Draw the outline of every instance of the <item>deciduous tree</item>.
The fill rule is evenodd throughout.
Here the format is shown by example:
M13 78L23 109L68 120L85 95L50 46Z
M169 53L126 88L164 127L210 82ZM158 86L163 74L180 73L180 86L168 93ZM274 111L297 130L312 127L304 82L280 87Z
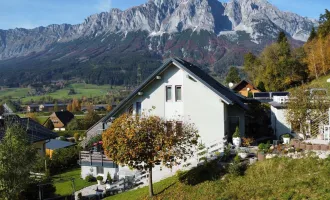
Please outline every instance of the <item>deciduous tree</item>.
M197 145L198 135L197 131L194 125L190 123L177 123L171 124L159 117L150 115L135 116L124 114L116 119L108 130L106 130L102 137L104 150L106 155L117 163L125 165L137 169L149 170L149 190L150 196L153 196L152 175L152 168L157 164L161 163L166 166L170 167L187 159L193 152L195 145Z
M233 83L237 83L241 81L241 80L238 69L235 67L231 67L226 77L226 82L227 84L232 82Z
M16 125L11 125L7 130L5 135L0 144L0 195L1 199L8 200L19 200L19 194L24 191L30 182L30 173L31 169L34 165L36 158L37 152L35 148L29 142L27 138L27 134L25 130L20 127Z

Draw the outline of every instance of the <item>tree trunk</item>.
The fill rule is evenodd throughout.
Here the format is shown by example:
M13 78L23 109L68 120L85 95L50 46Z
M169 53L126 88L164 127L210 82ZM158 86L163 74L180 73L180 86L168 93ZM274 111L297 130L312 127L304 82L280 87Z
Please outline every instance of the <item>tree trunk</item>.
M323 48L322 40L320 40L320 44L321 42L320 47L321 52L322 64L323 74L326 75L327 68L326 67L325 58Z
M150 197L153 197L154 196L152 179L152 167L149 167L149 193Z
M312 51L313 64L315 73L316 79L318 79L318 74L316 65L315 60L315 58L313 50Z

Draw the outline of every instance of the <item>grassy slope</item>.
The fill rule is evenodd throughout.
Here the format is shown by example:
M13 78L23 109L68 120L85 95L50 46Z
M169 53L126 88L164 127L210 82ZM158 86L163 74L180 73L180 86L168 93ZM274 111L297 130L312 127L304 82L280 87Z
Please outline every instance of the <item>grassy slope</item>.
M329 90L330 92L330 83L327 82L327 79L330 79L330 75L325 75L327 76L323 76L318 79L313 80L309 85L310 86L320 88L325 88Z
M56 99L71 98L80 98L84 96L87 97L103 96L104 95L110 90L110 86L108 85L101 85L85 84L75 83L77 84L72 84L63 89L57 91L53 93L51 93L44 95L45 96L50 96ZM0 90L0 98L6 96L10 96L14 99L22 98L23 103L24 102L32 100L30 99L37 100L39 99L44 96L28 96L27 97L29 89L27 88L7 88L9 89ZM68 95L70 88L74 88L77 94L73 95ZM117 90L121 88L119 87L113 87L112 91L113 90Z
M330 161L322 161L312 158L298 160L288 159L282 159L278 158L258 163L252 166L246 171L244 176L237 177L229 176L222 180L207 181L194 186L186 185L178 181L176 177L172 177L155 184L154 185L156 195L154 199L164 199L185 200L199 199L203 200L224 199L309 199L330 199L330 189L329 187L330 181L329 177L330 173ZM148 188L143 188L106 198L109 200L144 199L148 199Z
M330 79L330 73L329 75L323 76L308 83L307 82L307 86L314 88L323 88L328 89L328 92L330 92L330 83L327 82L328 79ZM290 91L295 90L293 89L295 88L291 88L291 89L288 90Z
M73 178L75 179L75 187L76 191L80 190L88 186L96 184L96 182L92 183L86 181L80 178L81 176L81 172L80 167L79 169L75 169L58 175L53 176L54 185L56 188L56 194L61 195L68 195L72 194L72 183L70 179Z

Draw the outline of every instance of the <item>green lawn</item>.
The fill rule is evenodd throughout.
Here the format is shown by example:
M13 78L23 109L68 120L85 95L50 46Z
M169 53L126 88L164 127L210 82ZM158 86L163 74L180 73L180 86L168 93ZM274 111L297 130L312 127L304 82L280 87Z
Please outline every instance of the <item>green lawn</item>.
M81 172L80 167L79 169L75 169L58 175L53 176L54 185L56 188L56 194L61 195L67 195L72 194L72 184L71 179L74 178L75 186L76 191L80 190L88 186L96 184L96 182L93 183L89 182L86 181L80 178L81 176Z
M26 96L28 93L29 89L27 88L5 88L1 90L0 91L0 98L6 96L11 96L11 97L16 99L22 97Z
M307 86L317 88L323 88L328 89L329 93L330 91L330 83L327 82L328 79L330 79L330 73L329 75L323 76L317 79L312 80L311 82L307 83ZM290 91L295 90L293 89L295 88L291 88L291 89L288 90Z
M330 75L325 75L327 76L323 76L318 79L313 80L309 85L313 87L321 88L325 88L329 90L330 90L330 83L327 82L327 79L330 79Z
M286 158L277 158L256 163L248 168L243 176L237 176L227 175L220 179L203 182L193 186L181 183L176 176L164 180L154 184L155 195L154 199L175 200L213 200L250 199L261 200L265 199L269 200L310 199L330 199L330 178L330 160L320 160L312 157L298 160ZM148 188L146 187L105 198L108 200L149 199L148 194ZM205 175L202 170L199 176Z

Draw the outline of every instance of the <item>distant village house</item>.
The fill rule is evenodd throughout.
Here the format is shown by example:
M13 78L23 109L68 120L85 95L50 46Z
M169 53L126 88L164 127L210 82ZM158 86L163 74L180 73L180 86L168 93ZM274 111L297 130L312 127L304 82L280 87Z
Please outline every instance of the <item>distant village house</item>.
M233 90L238 93L246 97L249 97L249 94L252 95L255 93L257 93L261 92L260 90L251 83L245 80L243 80L237 84L236 85L232 87L232 91Z
M45 121L45 125L50 119L53 124L55 132L56 131L65 131L66 129L66 127L71 120L74 119L74 114L68 111L59 111L51 114L49 118Z

